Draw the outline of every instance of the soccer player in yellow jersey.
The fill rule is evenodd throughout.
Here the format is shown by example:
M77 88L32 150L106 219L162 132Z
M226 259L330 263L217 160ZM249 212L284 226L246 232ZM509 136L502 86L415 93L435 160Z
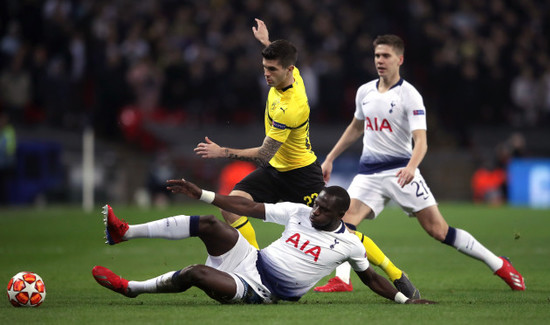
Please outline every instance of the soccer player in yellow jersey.
M271 202L286 201L311 204L325 185L320 165L310 143L309 136L309 116L310 110L302 77L295 65L297 58L297 51L293 44L286 40L269 41L267 28L262 20L257 20L258 28L253 27L254 36L266 47L262 52L265 81L271 87L266 104L265 113L265 136L262 146L253 148L239 149L221 147L206 137L204 143L199 143L194 152L204 158L218 158L222 157L255 162L259 167L236 185L230 195L243 196L258 202ZM240 230L251 244L258 247L252 227L246 218L222 210L224 220Z
M262 62L266 83L271 86L265 108L265 137L261 146L253 148L241 149L222 147L205 136L205 142L197 144L194 152L203 158L228 158L255 162L259 167L236 185L230 195L242 196L257 202L272 203L287 201L311 205L325 185L321 168L311 147L309 136L309 107L304 83L299 71L295 66L297 59L297 51L293 44L286 40L277 40L270 43L267 27L262 20L256 19L258 26L252 28L254 35L265 47L262 52ZM409 297L419 298L418 291L403 272L393 265L390 261L371 239L358 232L356 234L362 241L365 246L369 260L373 264L379 266L385 271L399 290ZM235 214L222 210L222 215L227 223L238 229L251 244L258 248L254 230L247 217ZM342 282L341 291L352 291L351 284Z

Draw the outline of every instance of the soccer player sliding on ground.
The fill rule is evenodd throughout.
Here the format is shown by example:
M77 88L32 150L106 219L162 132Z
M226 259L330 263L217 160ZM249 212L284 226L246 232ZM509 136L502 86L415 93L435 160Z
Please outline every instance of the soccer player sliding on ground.
M341 219L349 206L349 196L343 188L335 186L324 188L315 201L313 207L288 202L272 204L257 203L246 198L235 196L226 196L200 189L195 184L182 180L168 180L168 189L211 204L228 211L284 225L285 229L281 237L266 248L259 250L247 242L237 230L211 215L201 216L180 215L133 226L117 218L109 205L104 207L107 243L112 245L135 238L151 238L180 239L196 236L202 240L206 247L208 255L205 265L192 265L177 271L172 271L145 281L128 281L103 266L94 266L92 273L97 282L103 286L128 297L134 297L143 293L168 293L183 292L193 286L200 288L213 299L223 303L271 303L280 300L296 301L338 265L345 261L349 262L363 283L382 297L401 303L414 304L430 304L435 302L422 299L410 299L393 287L389 281L376 273L369 265L364 247L358 238L347 230Z

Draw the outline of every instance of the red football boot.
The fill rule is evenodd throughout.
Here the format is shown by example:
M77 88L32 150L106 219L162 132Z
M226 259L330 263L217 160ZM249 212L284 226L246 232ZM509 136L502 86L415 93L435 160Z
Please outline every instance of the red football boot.
M523 276L513 267L510 261L507 257L498 257L503 260L503 266L494 273L501 278L509 285L512 290L524 291L526 288Z
M128 283L129 281L117 275L113 272L107 268L100 266L95 266L92 270L92 274L97 282L104 287L108 288L127 297L133 298L137 296L132 294L128 291Z
M107 242L106 240L106 244L114 245L126 240L122 238L129 228L128 223L123 220L118 219L115 215L112 209L109 205L104 205L102 213L104 216L104 222L106 227L105 231Z
M349 285L346 283L338 277L337 276L332 278L331 278L326 285L317 287L314 288L314 291L319 292L348 292L353 291L353 287L350 281Z

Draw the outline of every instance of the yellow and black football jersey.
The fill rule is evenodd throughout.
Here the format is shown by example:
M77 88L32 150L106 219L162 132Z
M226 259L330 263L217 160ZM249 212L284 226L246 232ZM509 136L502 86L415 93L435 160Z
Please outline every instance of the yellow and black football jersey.
M293 71L294 83L290 86L280 90L272 87L269 92L266 104L265 115L265 135L283 143L269 163L279 171L283 172L306 166L316 161L317 158L312 149L309 138L309 119L310 109L303 80L298 69L295 67Z

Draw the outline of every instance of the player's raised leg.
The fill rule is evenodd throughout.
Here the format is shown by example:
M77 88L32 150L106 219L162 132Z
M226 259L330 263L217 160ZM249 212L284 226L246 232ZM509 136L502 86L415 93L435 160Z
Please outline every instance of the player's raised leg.
M111 207L107 205L105 211L107 211L106 226L107 243L112 245L126 240L138 238L160 238L174 240L183 239L194 236L199 237L205 245L209 255L218 256L230 250L236 243L239 235L235 229L219 220L212 215L198 216L193 216L181 215L165 218L142 224L134 225L130 225L124 221L117 218L114 213Z
M443 243L456 248L459 251L469 256L482 261L497 275L503 279L508 284L512 290L525 290L526 287L522 276L511 264L506 258L499 257L489 250L478 241L471 234L464 230L448 226L437 206L431 206L416 213L417 219L428 234Z
M106 227L105 233L107 239L106 243L112 245L135 238L161 238L174 240L188 238L191 234L192 227L197 225L191 224L191 220L199 216L192 217L183 215L165 218L142 224L134 225L130 225L123 220L117 218L113 210L109 205L105 205L103 209L104 220Z

